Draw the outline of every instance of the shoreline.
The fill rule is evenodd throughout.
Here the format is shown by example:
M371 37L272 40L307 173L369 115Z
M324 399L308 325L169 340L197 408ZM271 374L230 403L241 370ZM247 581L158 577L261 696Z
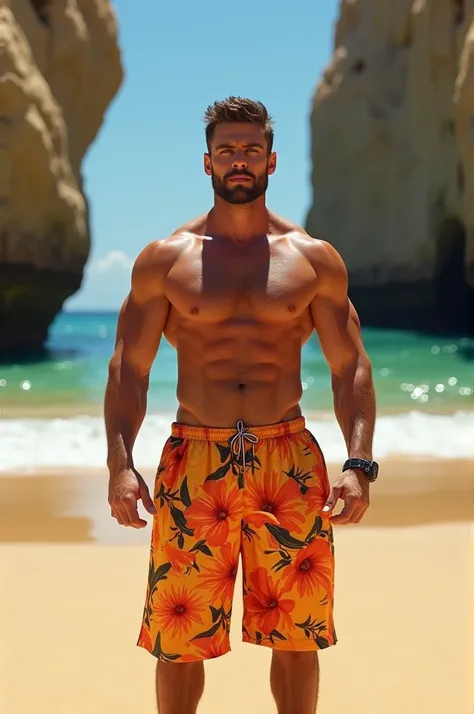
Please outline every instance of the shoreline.
M9 543L41 542L46 543L88 543L101 545L148 544L151 526L138 530L120 527L111 516L107 498L108 474L107 469L85 468L49 469L0 472L0 542ZM371 505L358 529L382 531L432 525L474 524L474 465L470 459L451 460L398 458L381 460L380 476L370 489ZM340 476L340 464L328 463L328 471L331 484ZM140 472L152 492L155 471L143 468ZM150 525L152 519L139 504L139 510ZM344 528L338 527L337 533L343 532ZM340 510L341 502L335 511Z
M66 419L81 417L98 417L103 418L103 402L71 402L65 403L16 404L1 403L0 408L0 420ZM414 402L405 405L385 406L377 406L377 418L409 414L414 412L425 415L438 416L446 416L464 413L474 412L474 400L465 398L465 402L446 405L442 408L427 404L421 405ZM332 409L324 410L306 409L302 405L302 416L309 420L335 420L335 415ZM149 408L145 417L161 417L169 419L170 423L175 420L176 412L175 408L161 411Z

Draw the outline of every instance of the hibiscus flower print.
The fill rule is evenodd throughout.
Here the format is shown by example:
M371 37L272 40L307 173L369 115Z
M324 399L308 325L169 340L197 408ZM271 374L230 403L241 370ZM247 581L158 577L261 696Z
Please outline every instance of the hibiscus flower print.
M307 546L299 550L293 564L284 570L286 574L285 585L289 591L296 585L299 596L312 595L314 591L320 588L326 593L332 594L333 588L333 581L332 577L333 569L333 557L330 549L330 545L324 538L316 538Z
M231 480L208 481L200 489L202 496L194 498L191 505L184 511L188 527L194 529L194 535L196 539L203 539L211 546L222 546L227 542L230 533L235 533L240 529L242 516L241 497L235 481Z
M203 660L212 659L221 656L227 653L230 649L227 637L226 638L222 629L217 634L212 637L196 640L195 644L197 653Z
M316 514L321 513L324 506L330 493L330 489L328 479L324 470L319 466L317 465L312 468L313 475L308 490L304 495L304 499L308 504L309 512Z
M295 601L283 596L287 589L281 582L273 582L265 568L260 567L251 573L248 579L248 591L245 602L246 621L251 621L253 628L266 635L277 629L281 622L283 626L287 631L292 629L292 620L289 613L295 609Z
M169 562L170 562L173 570L180 573L184 572L193 565L196 559L196 553L190 553L175 547L170 542L165 542L163 547Z
M189 440L178 439L171 436L165 444L158 469L157 474L163 481L166 487L170 489L174 487L178 480L185 472L187 463Z
M220 548L219 555L215 552L212 561L211 567L202 568L202 573L199 579L201 587L205 590L209 590L218 603L232 600L237 572L238 568L239 554L237 546L230 543L226 543Z
M268 454L272 457L277 456L279 462L294 462L294 455L298 450L306 445L306 440L303 432L298 432L292 434L284 435L274 438L270 438L266 440L266 449L268 449Z
M245 520L259 527L266 522L274 522L291 532L302 533L301 524L305 523L304 506L300 491L296 482L280 475L274 470L263 475L263 479L256 480L248 479L244 496Z
M153 606L154 619L157 619L162 632L170 632L171 637L181 637L183 633L186 635L195 623L202 625L203 623L202 615L205 609L200 595L194 590L185 586L176 587L172 585L169 590L162 592Z

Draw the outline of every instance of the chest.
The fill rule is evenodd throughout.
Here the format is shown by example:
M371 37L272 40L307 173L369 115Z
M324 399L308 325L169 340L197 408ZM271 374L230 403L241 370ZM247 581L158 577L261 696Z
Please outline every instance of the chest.
M297 250L272 248L265 250L227 252L223 251L197 251L181 257L169 273L166 284L167 295L174 308L188 318L203 321L219 321L235 318L256 318L267 321L293 318L306 309L314 294L315 272Z

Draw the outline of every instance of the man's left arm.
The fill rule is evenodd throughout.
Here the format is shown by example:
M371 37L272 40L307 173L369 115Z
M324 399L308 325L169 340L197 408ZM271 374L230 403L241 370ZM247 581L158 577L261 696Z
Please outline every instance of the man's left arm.
M348 296L348 280L346 267L336 250L326 242L315 241L312 262L317 274L316 293L310 305L311 314L323 353L330 367L333 393L335 414L346 442L348 457L372 461L372 445L375 421L375 394L373 385L371 364L362 342L359 318ZM333 524L359 523L369 505L369 481L362 470L346 470L334 484L324 510L332 511L340 497L345 503L342 512L331 518Z

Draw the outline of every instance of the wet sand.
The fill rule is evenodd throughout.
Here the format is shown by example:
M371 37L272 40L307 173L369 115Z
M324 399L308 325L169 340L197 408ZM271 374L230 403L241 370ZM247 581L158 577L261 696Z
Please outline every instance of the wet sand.
M474 468L466 461L396 460L384 461L379 482L372 487L372 505L362 525L336 529L336 622L339 644L320 654L322 675L319 714L426 714L472 714L474 634L472 611L474 588ZM37 474L0 474L0 711L9 714L79 714L154 712L154 658L135 646L141 615L147 574L149 529L138 531L120 528L109 516L106 472L80 470ZM275 712L268 685L269 650L240 643L240 583L237 583L232 632L232 653L207 664L207 688L199 711L203 714L265 713ZM153 474L144 473L150 484ZM332 479L338 469L330 467Z

